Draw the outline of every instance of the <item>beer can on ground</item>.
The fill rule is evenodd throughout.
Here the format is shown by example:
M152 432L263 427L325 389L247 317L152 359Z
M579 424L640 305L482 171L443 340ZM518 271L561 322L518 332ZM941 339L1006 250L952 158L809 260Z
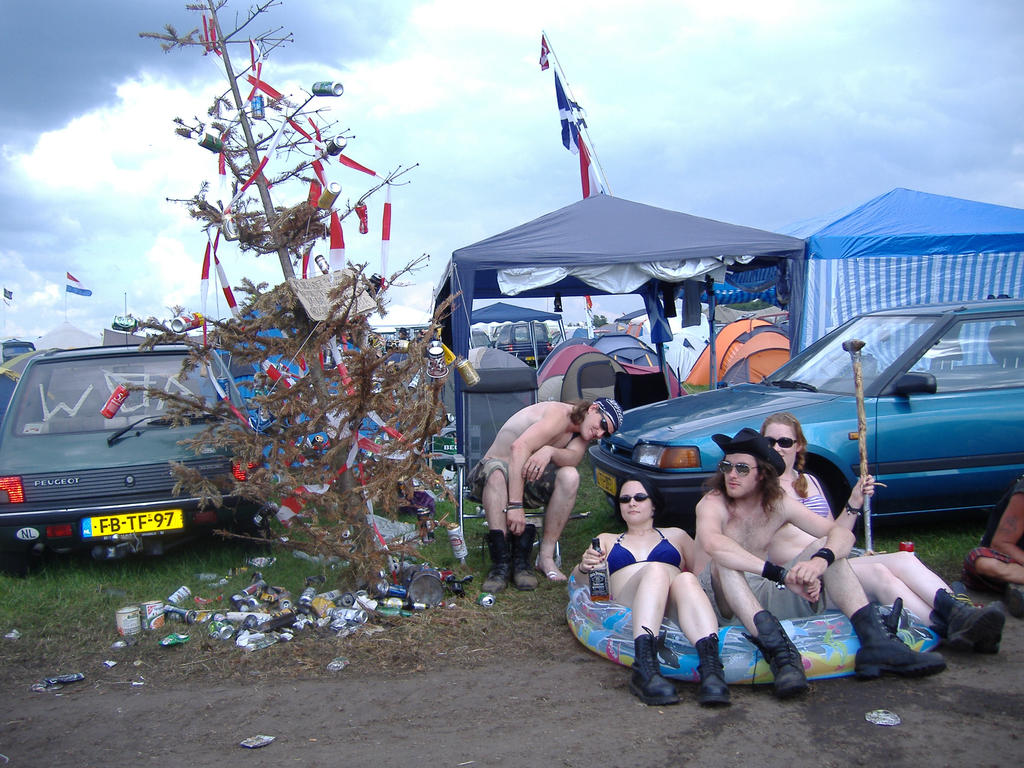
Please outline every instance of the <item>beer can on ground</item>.
M112 392L105 404L101 409L101 415L108 419L112 419L129 396L129 391L125 386L119 384Z
M495 597L492 593L482 592L477 599L477 604L486 607L492 607L495 603Z
M468 548L465 542L463 532L462 526L457 523L452 523L447 526L448 530L448 538L454 555L461 563L465 563L468 556Z
M912 541L901 541L899 546L899 550L912 553L915 551L914 542Z
M180 587L167 597L165 602L176 606L180 605L182 601L186 600L192 594L190 590L187 586L184 585Z
M147 601L140 604L139 608L142 628L147 631L163 629L165 621L163 601Z
M122 636L132 636L141 633L141 615L139 605L130 605L118 609L116 613L116 621L118 634Z
M210 637L214 639L225 640L231 639L234 634L234 629L232 625L225 621L211 621L208 626L208 633Z

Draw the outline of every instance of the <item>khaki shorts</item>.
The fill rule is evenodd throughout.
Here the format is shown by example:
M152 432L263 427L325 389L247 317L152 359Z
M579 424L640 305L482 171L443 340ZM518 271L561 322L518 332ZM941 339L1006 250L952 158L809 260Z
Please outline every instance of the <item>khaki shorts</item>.
M785 587L756 574L745 573L747 583L759 605L779 619L789 619L802 618L816 615L824 611L826 605L825 590L823 586L817 602L813 604ZM736 623L734 615L728 618L724 617L716 600L711 569L713 563L709 562L698 576L698 580L708 597L716 613L720 626ZM786 565L787 569L796 564L796 557Z
M559 468L554 462L549 462L543 473L537 480L528 482L524 486L523 504L526 509L536 509L544 506L549 502L555 486L555 479ZM482 502L483 490L491 474L496 471L502 472L505 476L506 488L508 481L508 464L505 460L485 457L473 467L467 478L467 484L470 490L469 498L478 503Z

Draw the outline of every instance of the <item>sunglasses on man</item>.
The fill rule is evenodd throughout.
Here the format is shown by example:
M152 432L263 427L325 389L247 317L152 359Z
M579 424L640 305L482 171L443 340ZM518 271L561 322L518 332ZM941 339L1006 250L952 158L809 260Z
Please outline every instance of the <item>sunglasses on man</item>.
M797 443L793 438L785 437L778 438L766 437L768 441L773 447L777 445L783 448L790 448Z
M749 474L752 468L748 463L734 463L723 459L718 465L718 469L722 472L723 475L727 475L734 469L739 476L745 476Z

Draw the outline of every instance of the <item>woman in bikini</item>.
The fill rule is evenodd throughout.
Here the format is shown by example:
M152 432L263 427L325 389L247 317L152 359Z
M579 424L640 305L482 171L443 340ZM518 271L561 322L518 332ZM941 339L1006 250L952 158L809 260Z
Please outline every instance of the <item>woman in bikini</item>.
M869 598L884 604L892 604L899 600L911 612L927 624L953 649L990 653L998 652L1005 617L998 606L974 607L969 598L953 590L910 551L870 555L849 558L849 563ZM804 471L807 441L799 422L792 413L778 412L767 417L761 427L761 434L769 439L783 458L787 469L778 479L784 491L821 516L832 517L832 512L819 480L813 475ZM804 558L821 546L819 541L791 525L785 525L772 540L769 556L774 562L785 563ZM863 509L865 497L874 494L875 479L869 474L855 485L837 520L846 527L852 529Z
M698 702L705 706L728 705L730 701L720 657L716 615L697 579L696 547L692 538L680 528L656 528L653 521L661 503L660 494L643 479L626 478L618 489L618 509L627 529L623 534L603 533L599 535L600 553L591 547L586 550L577 569L579 579L599 568L608 567L611 600L630 607L634 632L634 661L629 690L648 705L675 704L679 700L673 683L660 675L656 634L667 611L696 649L700 658Z

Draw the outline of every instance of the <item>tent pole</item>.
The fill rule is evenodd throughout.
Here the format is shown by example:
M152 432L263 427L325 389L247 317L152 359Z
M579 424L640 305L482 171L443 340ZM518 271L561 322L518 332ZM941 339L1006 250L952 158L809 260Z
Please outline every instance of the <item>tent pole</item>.
M715 316L715 302L714 279L709 274L705 280L705 287L708 298L709 330L709 389L713 390L717 388L717 373L718 365L716 353L716 338L714 318Z

